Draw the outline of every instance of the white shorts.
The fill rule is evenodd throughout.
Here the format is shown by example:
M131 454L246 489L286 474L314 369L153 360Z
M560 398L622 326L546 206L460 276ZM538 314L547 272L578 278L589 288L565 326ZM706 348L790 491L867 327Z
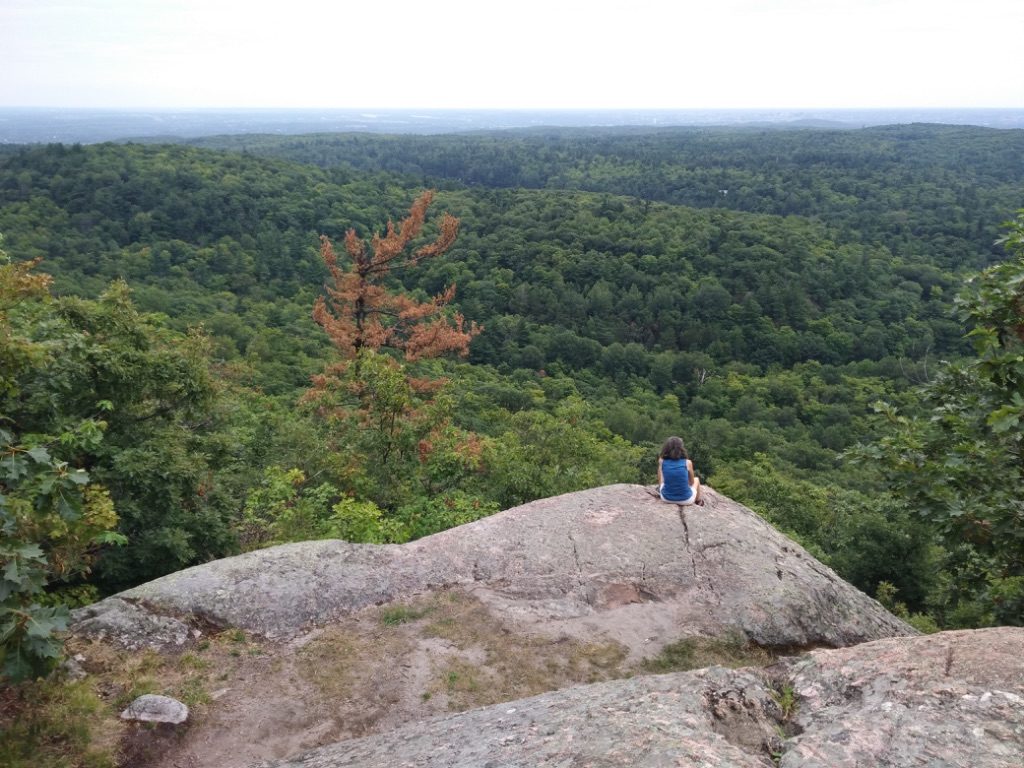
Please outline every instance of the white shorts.
M690 486L691 494L687 500L681 501L676 501L665 499L661 494L663 485L659 485L658 488L659 496L663 502L674 504L687 506L690 505L695 505L697 496L696 489L692 486Z

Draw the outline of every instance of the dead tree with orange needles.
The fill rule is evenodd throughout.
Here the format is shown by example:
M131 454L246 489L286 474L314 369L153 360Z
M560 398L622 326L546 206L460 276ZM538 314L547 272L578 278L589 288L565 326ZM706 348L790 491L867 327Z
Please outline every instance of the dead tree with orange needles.
M326 288L327 296L316 299L312 318L324 328L341 357L313 379L304 401L314 403L322 416L332 422L336 439L346 441L343 453L351 457L364 456L363 471L372 476L381 475L380 488L397 493L398 489L382 478L403 474L394 468L404 461L424 463L437 436L449 430L448 415L429 398L445 382L410 377L394 355L376 353L392 350L410 362L438 357L447 353L466 355L470 341L482 330L474 323L466 324L462 315L446 309L455 294L454 284L428 301L419 301L382 285L390 273L447 252L457 237L459 221L446 212L439 223L439 232L435 240L412 251L410 246L422 232L433 193L428 191L413 202L408 216L397 225L389 221L384 234L376 234L366 243L350 228L344 239L344 254L340 259L328 237L321 240L321 255L332 277ZM378 500L384 505L394 502L381 491Z
M465 356L471 339L482 330L472 323L467 330L462 314L446 314L445 309L455 295L455 284L426 302L419 302L407 295L389 291L381 283L394 270L413 266L425 259L441 255L449 249L457 237L459 220L447 213L441 218L437 239L413 251L406 250L422 230L433 193L427 190L412 204L409 215L397 227L389 220L385 234L374 234L368 245L351 228L345 236L344 247L351 263L342 266L330 240L325 236L321 238L321 254L334 283L326 286L328 298L319 297L314 305L313 319L323 327L345 361L357 360L361 351L389 348L402 352L408 361L437 357L450 352Z

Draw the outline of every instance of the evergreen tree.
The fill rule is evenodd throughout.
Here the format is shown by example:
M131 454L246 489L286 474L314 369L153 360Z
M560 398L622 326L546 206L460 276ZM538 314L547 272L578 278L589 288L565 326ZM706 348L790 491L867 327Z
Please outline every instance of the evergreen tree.
M480 461L476 436L451 426L447 410L432 398L445 382L410 375L396 357L399 353L408 364L450 353L467 355L469 342L482 330L473 322L466 329L463 315L444 311L456 292L454 283L426 302L388 288L384 282L391 273L445 253L456 240L459 221L448 213L441 218L436 239L411 251L410 246L421 233L433 195L428 190L415 200L408 216L397 226L389 220L384 234L375 234L367 245L351 228L344 239L347 264L340 263L329 238L322 238L321 255L333 282L326 286L328 298L318 297L313 307L313 319L325 329L340 358L315 377L304 400L314 403L319 413L336 427L336 450L360 458L353 489L392 510L437 485L436 468L441 464L457 475L474 469ZM449 459L438 460L442 450L450 454Z

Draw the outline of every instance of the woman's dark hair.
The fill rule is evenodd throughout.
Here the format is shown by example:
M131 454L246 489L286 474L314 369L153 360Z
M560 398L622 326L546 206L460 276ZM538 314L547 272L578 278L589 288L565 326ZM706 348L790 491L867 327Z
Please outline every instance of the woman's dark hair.
M683 458L688 458L685 447L681 438L673 436L666 440L661 450L660 457L664 459L670 459L677 460Z

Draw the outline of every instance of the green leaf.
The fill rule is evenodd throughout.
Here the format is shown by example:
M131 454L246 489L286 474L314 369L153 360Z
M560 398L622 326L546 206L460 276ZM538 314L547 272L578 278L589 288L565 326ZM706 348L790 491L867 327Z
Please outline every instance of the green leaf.
M39 495L42 497L47 497L51 494L53 487L57 481L57 476L50 474L42 478L39 488ZM43 499L37 499L37 507L43 503Z
M73 483L77 485L85 485L89 483L89 474L85 470L79 469L67 475L68 479Z
M10 608L0 604L0 646L6 643L14 635L18 628L18 622L17 618Z
M66 606L58 606L46 607L33 604L28 610L30 618L26 626L26 637L33 638L50 638L53 633L66 630L70 616Z
M45 563L45 554L38 544L32 543L20 546L15 550L16 556L29 560L35 560L42 563Z
M2 675L15 682L46 672L61 655L63 644L54 633L66 630L69 618L69 611L64 606L48 607L35 604L25 607L6 605L0 605L0 647L4 648Z
M97 544L121 546L126 545L129 541L127 537L115 531L104 531L94 536L92 541Z
M57 510L60 517L66 521L72 521L78 519L81 515L81 501L78 497L74 496L70 498L62 494L59 497L57 503Z
M996 433L1001 433L1006 432L1019 426L1021 419L1021 413L1019 409L1012 406L1005 406L990 414L986 420L986 424Z
M12 648L8 649L4 657L3 675L13 682L18 682L31 678L34 672L34 668L28 657L24 653L20 646L15 646Z
M52 459L47 449L42 446L37 446L25 452L37 463L50 463Z
M21 456L8 456L0 461L0 476L11 482L17 482L20 478L25 477L28 473L27 464Z

